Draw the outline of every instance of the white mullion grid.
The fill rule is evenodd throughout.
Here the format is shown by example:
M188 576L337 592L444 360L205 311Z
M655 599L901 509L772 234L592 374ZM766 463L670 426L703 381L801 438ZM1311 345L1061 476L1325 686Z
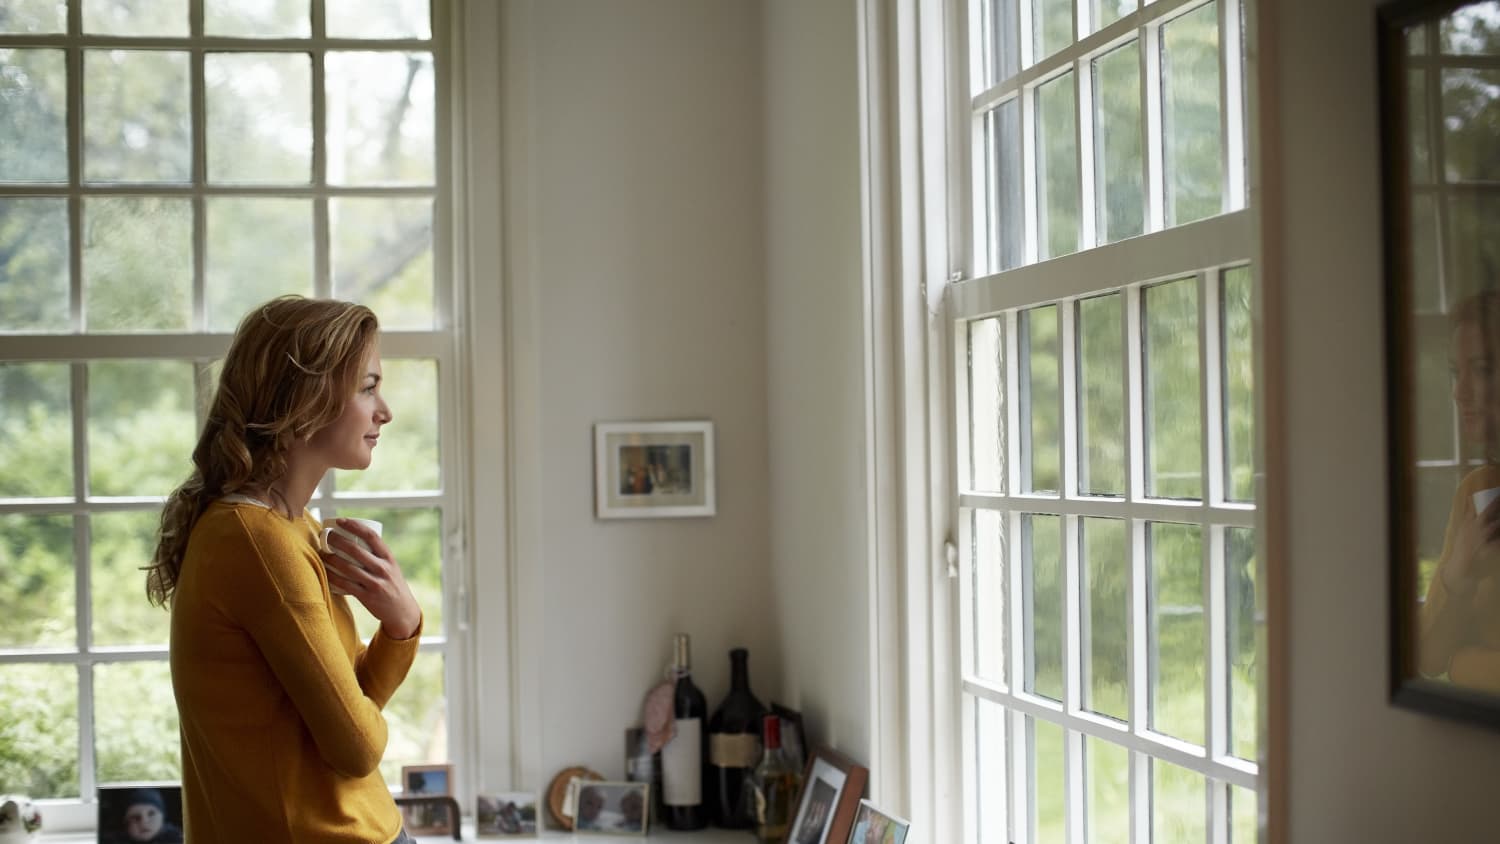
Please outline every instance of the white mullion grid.
M1215 524L1248 529L1255 528L1256 511L1252 505L1233 503L1213 505L1201 500L1146 499L1137 500L1100 496L1081 496L1063 499L1042 495L1009 495L980 492L966 492L959 495L959 506L981 509L1002 510L1008 508L1018 508L1023 511L1096 518L1133 519L1142 521Z
M1008 818L1010 844L1032 844L1034 837L1034 798L1033 731L1027 718L1019 709L1006 707L1003 718L1007 727L1007 749L1010 755L1008 774L1008 798L1011 810Z
M1143 736L1148 713L1149 669L1147 626L1150 620L1146 605L1147 586L1145 541L1146 519L1133 514L1126 523L1127 599L1127 686L1128 736ZM1126 406L1125 419L1126 455L1126 500L1137 506L1143 497L1145 420L1144 413L1140 307L1141 285L1132 285L1124 289L1122 322L1123 348L1126 360ZM1151 797L1150 752L1131 747L1129 776L1131 839L1134 844L1148 844L1150 840L1150 801Z
M1033 66L1035 49L1034 40L1033 4L1038 0L1016 0L1015 5L1017 13L1017 27L1018 67L1024 71Z
M971 335L973 320L956 320L951 323L952 352L954 365L955 380L954 399L954 415L958 428L954 441L956 470L954 474L956 496L973 487L973 418L970 400L973 388Z
M76 678L78 693L79 788L82 795L92 795L95 789L94 704L92 660L90 654L92 619L91 582L89 560L89 521L87 508L81 508L72 515L73 558L75 590L75 640ZM87 362L73 360L70 364L70 396L73 444L74 502L80 504L88 499L87 412Z
M1228 755L1228 679L1226 574L1224 549L1225 529L1222 525L1207 525L1205 541L1209 577L1206 584L1208 619L1208 669L1207 720L1209 740L1207 750L1210 758L1221 759ZM1216 779L1211 782L1210 819L1211 841L1215 844L1229 844L1230 830L1228 784Z
M1204 482L1202 492L1204 502L1221 502L1224 497L1222 446L1222 390L1220 296L1221 275L1217 269L1209 269L1196 274L1198 313L1197 335L1199 354L1200 430L1200 457ZM1202 604L1205 614L1203 653L1205 657L1204 722L1206 729L1205 751L1210 758L1221 758L1226 746L1227 722L1225 716L1227 657L1225 650L1225 603L1222 591L1224 580L1222 545L1222 529L1206 519L1200 523L1200 575L1202 586ZM1207 784L1205 810L1211 841L1220 844L1227 842L1228 822L1219 798L1228 786L1212 778Z
M1079 216L1079 251L1094 247L1099 241L1097 181L1095 174L1095 154L1093 62L1092 58L1083 58L1075 63L1075 146L1078 158Z
M998 228L992 224L998 217L998 190L991 187L998 184L998 169L994 167L994 134L989 127L995 122L992 110L972 113L970 124L970 149L978 151L977 155L970 155L976 162L970 169L971 220L971 264L981 272L993 272L1000 267Z
M1225 199L1224 212L1246 207L1246 176L1243 69L1241 0L1218 0L1221 74L1221 115L1225 162L1223 173L1226 180L1223 193Z
M206 83L206 52L200 48L189 52L190 72L190 130L192 138L190 157L192 222L191 239L192 245L191 304L193 329L201 331L207 327L206 263L207 259L207 202L201 189L207 182ZM194 0L190 5L190 30L196 38L202 38L202 0Z
M330 243L330 207L332 202L327 193L328 188L327 167L326 64L329 51L326 44L322 0L313 0L311 65L312 123L312 184L318 195L313 204L314 286L315 296L328 297L332 295Z
M1008 433L1002 446L1004 457L1004 493L1013 493L1021 488L1021 463L1027 457L1023 452L1023 440L1027 439L1017 434L1021 430L1020 409L1019 340L1018 336L1019 316L1016 310L1004 312L1002 342L1004 346L1003 362L1004 376L1003 393L1009 400L1005 401L1006 429ZM1017 536L1013 531L1008 536Z
M1080 519L1075 516L1063 516L1058 520L1064 533L1061 544L1061 581L1063 601L1063 619L1061 640L1063 661L1063 711L1076 714L1082 707L1081 637L1074 634L1082 630L1079 591L1083 583L1079 536ZM1083 734L1064 727L1065 835L1069 844L1085 844L1085 808L1086 802Z
M1164 139L1162 133L1161 81L1161 50L1160 27L1155 21L1142 25L1140 34L1142 141L1142 148L1145 154L1145 190L1147 201L1145 233L1159 232L1166 228L1166 190L1164 170Z

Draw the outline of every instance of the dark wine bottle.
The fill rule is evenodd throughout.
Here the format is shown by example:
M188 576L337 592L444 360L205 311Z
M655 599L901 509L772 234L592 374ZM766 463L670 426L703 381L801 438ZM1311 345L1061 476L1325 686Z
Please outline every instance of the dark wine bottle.
M706 790L707 752L704 731L707 714L706 699L691 679L689 641L687 634L677 634L674 641L674 673L676 677L673 700L675 735L661 750L663 779L662 784L664 819L667 827L676 830L696 830L708 826L708 815L703 799Z
M712 820L717 826L734 829L749 829L756 818L745 800L744 782L761 757L761 722L767 710L751 691L748 679L748 650L734 647L729 653L731 665L731 688L709 722L709 802Z

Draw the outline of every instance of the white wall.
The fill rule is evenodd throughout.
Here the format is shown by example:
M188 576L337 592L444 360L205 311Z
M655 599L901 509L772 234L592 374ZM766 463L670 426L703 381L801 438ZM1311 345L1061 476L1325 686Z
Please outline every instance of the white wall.
M1265 196L1268 302L1265 330L1273 355L1281 355L1284 382L1268 386L1283 404L1283 450L1270 452L1268 469L1285 497L1276 510L1284 515L1287 664L1279 672L1287 682L1286 780L1279 790L1289 801L1286 830L1292 843L1495 841L1495 784L1500 781L1500 734L1396 709L1387 704L1387 560L1382 368L1380 222L1373 0L1262 0L1261 60L1274 88L1262 91Z

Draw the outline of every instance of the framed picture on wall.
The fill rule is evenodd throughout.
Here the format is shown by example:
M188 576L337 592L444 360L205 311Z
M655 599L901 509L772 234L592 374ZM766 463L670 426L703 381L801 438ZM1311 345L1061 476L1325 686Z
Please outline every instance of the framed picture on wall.
M708 421L599 423L595 425L595 484L596 513L599 518L634 518L711 516L715 514L715 488L713 423Z

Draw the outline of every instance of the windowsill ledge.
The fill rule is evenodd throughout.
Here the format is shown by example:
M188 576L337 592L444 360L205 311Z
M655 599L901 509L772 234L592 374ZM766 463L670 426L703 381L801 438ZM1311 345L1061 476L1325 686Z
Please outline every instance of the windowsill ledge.
M695 832L679 832L664 830L653 831L644 838L634 840L653 842L672 842L676 844L739 844L748 840L748 831L709 829ZM87 831L45 833L37 840L37 844L95 844L97 837L95 833ZM546 830L537 837L543 840L558 842L578 842L582 844L599 844L604 838L598 835L577 835L564 831ZM415 839L422 844L441 844L455 840L450 836L420 836ZM472 823L465 823L462 827L463 841L472 841L477 839ZM482 840L537 840L528 836L489 836Z

